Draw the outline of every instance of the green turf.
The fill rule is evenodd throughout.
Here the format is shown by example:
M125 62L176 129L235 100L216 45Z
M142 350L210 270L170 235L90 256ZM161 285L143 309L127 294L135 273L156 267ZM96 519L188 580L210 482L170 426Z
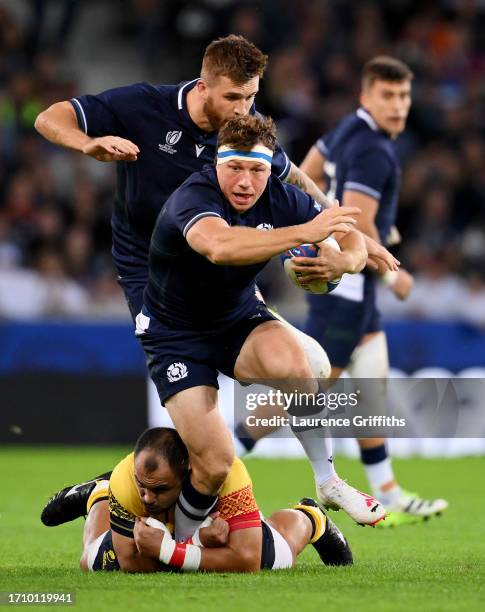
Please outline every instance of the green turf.
M56 489L109 469L124 453L125 449L38 449L0 448L1 495L0 504L0 591L74 591L76 598L75 610L156 610L198 612L221 610L252 612L332 610L366 611L395 610L483 610L485 603L485 520L483 516L485 457L454 460L395 460L396 470L405 486L428 496L444 496L450 501L450 508L444 516L424 524L385 530L358 527L341 513L333 514L352 544L356 564L350 568L325 568L311 548L302 555L295 571L265 572L255 575L163 575L83 574L77 568L83 524L81 520L56 528L43 528L38 517L43 503ZM310 470L304 461L280 460L248 460L247 464L253 477L257 498L264 513L289 505L303 495L314 495ZM339 459L339 472L359 487L365 487L363 472L359 462Z

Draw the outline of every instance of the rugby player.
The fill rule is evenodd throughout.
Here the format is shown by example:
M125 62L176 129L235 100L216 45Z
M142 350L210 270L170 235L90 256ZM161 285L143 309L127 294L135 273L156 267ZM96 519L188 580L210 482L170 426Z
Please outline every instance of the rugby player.
M394 226L397 208L400 172L394 141L404 129L411 104L412 71L402 62L392 57L380 56L369 61L363 69L360 108L342 120L334 130L320 138L308 153L301 167L322 189L328 188L327 196L339 199L343 207L358 208L361 212L357 219L357 228L380 243L386 244ZM380 378L382 382L366 386L375 397L376 405L384 403L389 366L386 339L376 305L376 283L380 278L399 299L407 299L414 279L406 270L390 271L380 265L377 274L367 269L358 274L345 276L337 289L327 296L307 295L309 309L304 331L318 341L328 354L332 367L330 379L337 379L345 368L353 378ZM384 438L359 440L361 455L373 493L392 513L380 526L392 526L421 520L445 510L448 504L442 499L424 500L401 489L396 481ZM262 430L247 431L242 424L237 429L240 440L248 450L254 446L257 436L269 433ZM331 268L333 253L327 253L326 263Z
M171 193L193 172L214 159L218 129L230 118L255 112L254 99L268 59L256 47L241 37L232 35L213 42L206 49L202 62L201 77L182 84L154 86L144 83L109 90L97 95L78 96L70 101L56 103L38 116L35 125L39 132L53 143L88 155L98 160L118 162L118 183L112 219L114 263L133 318L140 312L148 271L148 253L150 238L158 213ZM278 145L272 157L272 171L280 178L300 186L321 203L327 205L329 201L318 189L288 158ZM319 374L328 362L326 356L311 339L300 333L299 338L308 352L312 352ZM383 249L373 253L393 265L388 253ZM375 245L368 245L370 256Z
M85 570L144 572L175 570L229 572L254 572L264 568L279 569L293 567L298 554L309 544L313 545L326 565L347 565L352 563L352 553L344 536L312 499L303 499L292 509L278 511L268 519L262 518L254 496L250 477L243 463L236 458L221 490L213 518L206 522L210 525L201 527L190 542L183 544L173 540L176 502L183 482L190 470L188 452L177 431L166 428L153 428L144 432L137 441L134 451L119 463L110 475L106 474L93 481L64 489L48 503L42 514L43 523L50 525L59 524L87 513L80 566Z
M217 370L238 381L264 380L284 391L317 392L318 386L302 348L294 336L254 294L254 279L271 257L302 243L319 243L334 232L341 247L336 274L361 270L368 259L361 233L351 230L355 208L334 207L323 211L314 199L296 187L281 182L271 171L271 161L276 142L274 122L254 116L246 116L228 121L219 132L216 165L194 174L168 199L157 221L150 246L149 277L142 310L136 318L136 332L146 353L149 372L158 392L189 452L192 469L191 481L181 490L185 501L197 491L198 507L210 510L233 462L233 448L230 434L217 409ZM313 431L295 432L321 479L320 493L332 504L345 510L360 524L374 524L386 516L382 506L354 489L337 477L333 464L330 441L324 437L316 439ZM316 276L323 254L312 261L312 274Z
M200 77L177 85L153 85L140 83L108 90L96 95L80 95L71 100L55 103L37 116L35 127L50 142L105 162L117 161L117 187L112 218L113 258L133 319L140 312L148 273L148 254L150 239L158 214L169 196L191 174L214 160L218 130L228 119L256 112L254 102L267 62L267 56L241 36L231 35L212 42L206 49L203 57ZM289 159L278 144L272 160L272 171L281 179L299 186L324 205L330 205L325 195Z

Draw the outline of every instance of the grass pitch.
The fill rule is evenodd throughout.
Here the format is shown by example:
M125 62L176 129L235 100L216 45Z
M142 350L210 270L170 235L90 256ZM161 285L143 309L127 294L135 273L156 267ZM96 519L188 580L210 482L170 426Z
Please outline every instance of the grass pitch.
M81 573L78 569L83 523L82 519L56 528L45 528L39 521L40 510L51 493L64 486L86 479L113 467L129 449L19 448L0 448L1 494L0 501L0 591L19 592L49 592L70 591L75 594L76 606L59 606L79 610L151 610L198 612L228 610L232 612L339 610L405 611L483 610L485 599L485 549L484 486L485 458L429 460L418 459L395 461L395 468L402 484L427 496L446 497L451 505L443 517L417 525L385 530L358 527L340 512L331 514L347 536L353 548L355 564L352 568L325 568L311 547L300 556L296 570L265 572L255 575L126 575L119 573ZM261 509L267 514L290 505L301 497L314 495L310 466L303 460L260 460L246 460ZM366 489L363 471L358 462L339 458L337 463L340 474L357 486Z

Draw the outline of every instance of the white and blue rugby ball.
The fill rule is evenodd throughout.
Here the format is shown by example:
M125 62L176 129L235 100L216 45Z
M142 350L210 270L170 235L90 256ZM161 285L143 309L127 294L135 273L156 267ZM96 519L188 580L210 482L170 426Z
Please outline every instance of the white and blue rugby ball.
M286 275L295 286L308 292L314 294L326 294L332 292L340 283L340 278L329 281L317 281L305 285L301 284L302 275L292 269L292 259L295 257L316 257L319 252L319 248L313 244L303 244L298 247L290 249L280 255ZM334 238L330 237L322 241L338 251L341 250L337 241Z

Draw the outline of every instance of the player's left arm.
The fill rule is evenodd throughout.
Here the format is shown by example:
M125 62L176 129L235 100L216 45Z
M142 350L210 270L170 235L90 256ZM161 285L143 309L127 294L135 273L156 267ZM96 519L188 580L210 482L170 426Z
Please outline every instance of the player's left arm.
M292 184L296 186L304 191L325 208L330 208L336 205L336 201L332 201L326 196L312 179L303 171L291 162L290 169L288 174L285 179L285 182Z

